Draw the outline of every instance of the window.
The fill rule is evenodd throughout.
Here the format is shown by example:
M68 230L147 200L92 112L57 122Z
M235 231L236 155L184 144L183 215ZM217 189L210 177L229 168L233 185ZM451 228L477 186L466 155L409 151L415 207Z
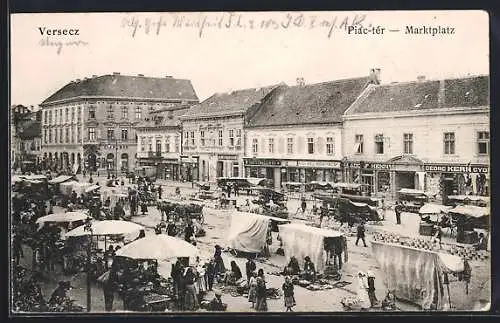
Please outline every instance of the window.
M52 143L52 129L49 129L48 132L48 142L51 143Z
M489 132L485 131L481 132L478 132L478 143L477 141L478 147L478 154L481 155L488 155L489 153L489 145L490 141Z
M269 138L269 153L274 153L274 138Z
M89 108L89 119L95 119L96 117L95 113L95 109L96 108L93 107Z
M191 133L191 145L194 146L195 144L195 134L193 130Z
M236 132L236 136L237 140L236 142L236 146L240 147L241 145L241 129L237 129Z
M77 122L80 122L81 120L81 107L78 107L77 110Z
M114 118L113 107L114 106L110 105L107 108L107 117L108 119L112 119Z
M81 139L81 131L80 127L77 127L77 142L80 143Z
M205 131L200 131L200 144L201 146L205 146Z
M141 137L140 143L141 149L141 151L145 151L146 141L144 137Z
M58 110L56 110L58 109L54 110L54 124L57 124L58 122Z
M107 139L114 139L114 129L112 128L107 128Z
M166 153L170 152L170 136L168 136L166 137L165 146L165 152L168 152Z
M175 139L175 152L179 152L179 146L180 140L179 136L176 136Z
M51 124L55 123L54 122L52 119L52 110L48 111L48 117L49 115L48 120L49 118L48 122Z
M121 139L124 140L128 140L128 129L126 129L122 128L121 131Z
M404 154L413 154L413 134L411 133L405 133L403 137L404 143Z
M47 129L44 129L44 143L47 144Z
M46 125L48 121L47 119L48 117L48 111L44 111L44 124Z
M128 119L128 107L124 106L122 106L122 119Z
M332 137L327 137L326 140L326 151L327 155L334 155L334 138Z
M307 138L307 142L308 154L314 154L314 138Z
M95 128L91 127L89 127L88 130L88 135L89 141L94 141L95 139Z
M383 134L378 134L376 135L375 136L375 153L378 154L384 154L384 141Z
M252 150L254 154L257 154L258 152L258 139L254 139L256 138L252 139Z
M140 106L137 106L135 110L135 118L136 120L140 120L141 118L142 113L141 108Z
M75 107L72 107L71 110L71 122L74 122L75 120Z
M73 127L71 127L70 133L71 131L70 142L73 143L75 142L75 132Z
M224 131L220 130L218 132L218 145L221 146L223 145L223 132Z
M234 130L229 130L229 146L234 146Z
M65 108L65 121L66 123L69 122L69 108Z
M455 133L453 132L446 132L448 133L444 133L444 154L448 155L452 155L455 154Z
M148 141L148 145L149 147L148 146L150 153L152 150L152 138L149 138Z
M63 130L61 127L59 130L59 142L62 143L63 143Z
M294 147L293 142L293 138L287 138L287 154L293 154Z
M355 152L358 154L363 154L363 139L364 141L363 135L355 135L355 139L356 147Z
M160 152L161 154L161 149L162 143L161 145L161 140L157 139L156 142L156 152Z
M185 134L184 142L184 146L188 146L189 144L189 132L186 131Z

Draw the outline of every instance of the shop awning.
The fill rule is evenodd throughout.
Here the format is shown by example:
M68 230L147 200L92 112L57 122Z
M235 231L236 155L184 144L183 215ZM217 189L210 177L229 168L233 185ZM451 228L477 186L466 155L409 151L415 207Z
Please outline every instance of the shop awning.
M463 201L468 200L476 202L477 201L481 201L487 203L491 202L489 197L473 195L451 195L447 197L449 198L447 199L452 200Z
M263 181L266 181L266 178L246 178L247 181L251 184L255 186L257 186L261 184L262 184Z
M31 175L23 177L28 180L43 180L48 178L44 175Z
M50 184L57 184L62 183L69 180L73 178L73 176L65 175L61 175L49 181Z
M426 203L420 208L419 213L420 214L433 214L446 213L452 208L448 206L431 203Z

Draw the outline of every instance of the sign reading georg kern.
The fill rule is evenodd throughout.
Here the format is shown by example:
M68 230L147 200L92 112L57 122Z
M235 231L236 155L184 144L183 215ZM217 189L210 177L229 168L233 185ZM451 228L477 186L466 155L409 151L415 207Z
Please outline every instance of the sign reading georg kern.
M432 164L428 164L423 167L426 172L434 172L457 173L483 173L485 174L489 172L489 167L485 165L460 165Z

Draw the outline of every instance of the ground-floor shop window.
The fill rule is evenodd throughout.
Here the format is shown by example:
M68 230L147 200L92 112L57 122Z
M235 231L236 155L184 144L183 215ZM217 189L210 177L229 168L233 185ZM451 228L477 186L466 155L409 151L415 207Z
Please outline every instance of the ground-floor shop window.
M390 174L389 172L379 171L377 174L377 191L380 192L384 193L389 191L390 187Z

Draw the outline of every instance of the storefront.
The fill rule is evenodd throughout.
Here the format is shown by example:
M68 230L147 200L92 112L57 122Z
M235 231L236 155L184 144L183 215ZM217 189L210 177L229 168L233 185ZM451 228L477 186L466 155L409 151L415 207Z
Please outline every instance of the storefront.
M341 161L318 161L296 160L283 160L281 164L281 183L293 182L298 183L309 183L314 181L323 182L338 182L342 180Z
M272 181L275 188L279 188L281 184L280 181L281 177L280 172L282 163L281 160L273 159L249 158L244 158L245 173L245 177L265 178Z
M238 155L226 155L219 154L217 157L217 164L216 169L217 177L240 177L240 166L238 160Z
M435 164L425 164L423 169L425 173L425 186L426 190L438 195L444 201L448 195L476 195L489 196L489 165L453 164Z
M180 176L180 180L193 182L195 181L199 181L199 156L181 156Z
M157 174L160 179L178 181L179 179L179 171L180 167L179 164L179 160L175 159L164 159L158 165L158 169Z

